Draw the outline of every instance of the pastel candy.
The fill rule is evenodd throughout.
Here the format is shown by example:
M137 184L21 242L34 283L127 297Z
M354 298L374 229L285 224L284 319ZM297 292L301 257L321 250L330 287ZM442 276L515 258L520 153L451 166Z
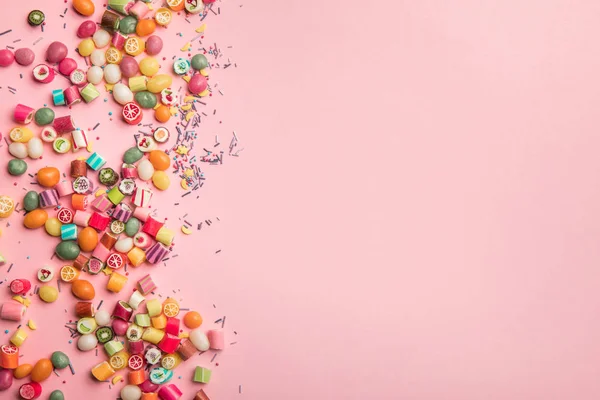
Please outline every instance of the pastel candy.
M59 197L62 197L70 195L74 193L73 187L72 186L72 182L68 181L64 180L66 181L59 182L55 187Z
M220 350L224 349L224 334L223 330L209 330L207 333L207 337L209 341L210 345L210 348L216 350Z
M140 265L144 262L146 258L146 254L142 249L135 247L127 253L127 256L129 260L133 267L136 267Z
M155 239L159 242L167 246L171 246L172 243L175 235L175 232L163 226L164 227L161 227L156 235Z
M121 204L117 205L112 215L113 218L122 222L126 223L131 217L133 213L130 207L125 204Z
M137 187L132 197L132 200L133 204L139 207L148 207L150 206L150 202L153 194L151 190L146 188L143 188Z
M59 199L58 192L54 189L48 189L43 191L39 194L40 202L40 207L43 208L47 208L54 207L58 205Z
M155 264L163 260L170 251L161 243L157 242L146 252L146 258L149 263Z
M209 383L211 378L212 372L211 370L198 366L197 366L194 372L193 381L197 383Z
M63 224L61 227L61 239L64 240L76 240L77 238L77 225L73 223L71 224Z
M12 301L3 303L0 312L0 319L12 321L21 321L22 317L24 316L27 309L24 305L14 301Z
M136 207L133 213L133 217L134 217L143 222L147 221L148 218L151 212L152 211L148 208Z
M87 148L88 145L87 136L84 131L80 130L75 130L71 132L71 133L73 141L73 150L76 151L82 148ZM104 163L97 168L99 169L103 165L104 165Z
M86 161L89 167L94 170L98 170L103 167L106 163L106 160L101 156L95 152L90 155Z
M120 189L116 186L109 190L108 194L107 192L107 197L110 202L115 205L119 204L124 198L126 196L119 190Z
M156 236L159 230L163 227L164 223L157 220L150 216L151 217L148 217L142 229L142 232L146 233L151 236L154 237Z
M103 245L103 244L99 243L94 250L92 254L92 257L96 258L104 263L108 258L110 254L110 250Z
M103 213L109 210L113 205L109 200L105 194L102 195L97 197L92 201L91 206L95 209L101 213Z
M140 289L140 291L143 295L147 295L149 294L157 288L150 275L148 274L142 278L138 281L138 285Z
M102 215L96 212L94 212L91 217L89 221L89 226L94 228L98 230L99 231L104 231L107 227L110 222L110 217L105 215Z
M89 226L89 222L92 216L93 215L89 212L78 210L74 213L73 223L81 227L85 227Z

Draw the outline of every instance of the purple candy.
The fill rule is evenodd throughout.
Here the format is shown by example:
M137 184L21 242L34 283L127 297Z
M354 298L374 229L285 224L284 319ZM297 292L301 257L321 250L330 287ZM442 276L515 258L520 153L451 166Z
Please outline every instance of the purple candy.
M39 196L40 196L40 207L43 208L47 208L54 207L59 204L59 199L58 192L54 189L49 189L41 192Z
M20 48L15 51L15 60L19 65L26 66L32 64L35 58L35 54L34 53L31 49L27 48Z
M146 253L146 259L150 264L155 264L163 260L168 253L169 255L169 251L162 243L156 242Z

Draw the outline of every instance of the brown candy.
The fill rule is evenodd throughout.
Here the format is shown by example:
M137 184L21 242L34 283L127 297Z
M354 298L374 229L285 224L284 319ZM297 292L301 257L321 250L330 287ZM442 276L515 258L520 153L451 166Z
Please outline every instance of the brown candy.
M81 318L86 317L93 317L95 314L94 305L90 302L85 302L79 301L81 302L77 302L75 307L76 315Z
M71 176L75 178L85 176L83 177L87 176L87 165L85 160L73 160L71 163L71 168L70 172Z
M195 354L196 354L197 350L195 346L193 344L189 339L184 339L180 344L177 350L177 352L180 356L183 361L187 360Z
M104 245L108 250L111 250L114 246L118 239L119 238L106 231L100 240L100 244Z
M203 390L204 389L200 389L196 394L194 398L194 400L210 400L210 399Z
M89 258L84 255L81 252L74 261L73 264L74 267L78 269L83 270L86 266L89 260Z

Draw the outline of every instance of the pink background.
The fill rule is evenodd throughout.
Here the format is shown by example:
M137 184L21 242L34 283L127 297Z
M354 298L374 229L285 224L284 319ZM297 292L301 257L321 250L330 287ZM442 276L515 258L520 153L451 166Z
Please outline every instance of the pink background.
M226 314L228 337L236 330L238 343L222 352L207 392L216 399L460 399L594 399L600 396L600 365L598 308L600 189L595 183L600 170L598 120L600 54L598 48L600 5L592 1L401 1L370 4L335 0L320 3L234 0L223 4L220 17L208 20L207 40L235 46L227 52L240 68L214 73L226 96L211 99L224 123L212 119L203 125L202 139L211 144L215 133L225 138L235 128L245 149L239 159L227 158L224 166L207 170L208 180L199 200L189 199L177 209L161 209L173 222L186 211L197 221L219 215L220 223L177 241L178 262L156 269L162 288L179 287L185 304L199 307L208 324ZM60 303L30 310L42 327L29 339L27 356L68 347L65 329L40 315L45 308L59 311L73 302L64 292ZM31 235L41 252L27 262L25 241L14 251L11 246L23 230L11 227L0 240L1 251L17 261L8 279L43 264L53 245L42 231ZM0 89L6 125L13 102L31 99L30 86L19 82L17 96ZM79 381L68 375L65 386L53 376L46 388L60 387L72 395ZM109 138L131 135L107 130L105 122L97 150L109 149ZM96 360L88 354L75 357L79 379ZM88 398L109 399L117 393L104 386ZM16 68L1 71L0 86L13 79ZM35 5L10 3L11 11L23 14ZM175 187L160 199L169 205L181 193ZM205 354L186 364L182 371L210 361ZM83 105L74 113L90 124L99 118L86 119ZM18 33L30 45L38 33ZM193 271L198 277L194 283L181 277ZM176 51L189 35L172 41ZM0 36L0 47L15 37ZM47 33L63 30L49 25ZM89 381L82 389L99 387ZM118 108L109 102L106 111Z

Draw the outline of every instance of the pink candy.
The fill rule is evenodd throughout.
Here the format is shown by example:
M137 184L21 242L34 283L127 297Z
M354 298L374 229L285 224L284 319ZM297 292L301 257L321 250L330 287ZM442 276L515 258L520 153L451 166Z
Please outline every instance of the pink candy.
M207 333L207 337L209 341L210 345L210 348L216 350L222 350L224 347L224 332L221 330L209 330Z
M66 45L61 42L56 41L51 43L47 50L46 55L46 60L51 63L58 63L63 60L66 56L68 51Z
M27 48L21 48L15 51L15 60L19 65L26 66L32 64L35 58L35 55L31 49Z
M77 69L77 63L74 59L70 58L64 58L59 64L58 68L60 73L63 75L68 76L76 69Z
M207 89L208 85L207 79L201 74L195 74L190 80L188 84L188 90L193 94L199 94L203 92L203 91Z
M92 37L94 33L95 33L97 28L96 23L90 20L86 21L84 21L77 30L77 36L80 38L87 38Z
M155 35L151 35L146 41L146 53L150 55L154 55L159 54L163 47L163 43L161 38Z
M13 53L9 50L7 49L4 49L0 50L0 67L6 67L11 65L14 61L15 57Z
M9 301L11 302L6 302L2 304L2 308L0 311L0 319L14 321L20 321L24 315L26 311L26 307L23 305L15 301Z

